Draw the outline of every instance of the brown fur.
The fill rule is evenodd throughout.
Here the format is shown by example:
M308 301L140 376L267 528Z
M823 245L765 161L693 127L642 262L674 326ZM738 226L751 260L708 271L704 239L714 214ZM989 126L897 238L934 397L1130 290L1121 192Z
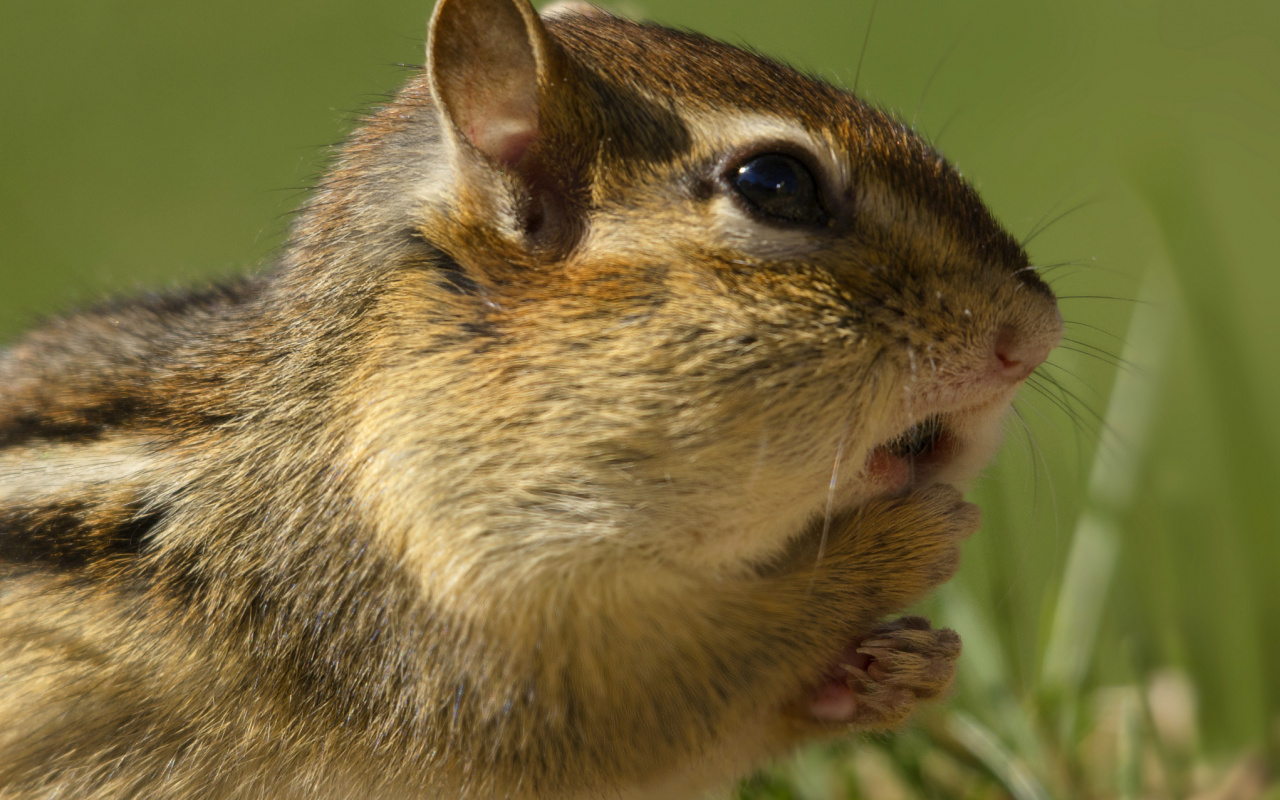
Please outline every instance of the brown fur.
M993 340L1012 334L1047 351L1061 331L1051 294L956 170L896 121L839 90L760 57L695 35L565 9L540 22L523 0L444 0L434 16L428 68L351 138L298 222L281 263L265 276L205 294L124 302L51 322L0 354L0 482L0 605L0 798L672 797L717 785L802 740L853 728L890 727L950 682L959 640L916 619L876 625L949 578L978 515L949 484L967 479L994 448L1000 417L1019 381L984 382ZM751 147L803 152L817 161L832 221L821 229L770 228L735 205L721 165ZM945 418L953 460L901 491L877 490L871 459L904 430L933 414ZM872 666L851 672L859 709L840 726L812 718L805 699L834 661L861 640Z

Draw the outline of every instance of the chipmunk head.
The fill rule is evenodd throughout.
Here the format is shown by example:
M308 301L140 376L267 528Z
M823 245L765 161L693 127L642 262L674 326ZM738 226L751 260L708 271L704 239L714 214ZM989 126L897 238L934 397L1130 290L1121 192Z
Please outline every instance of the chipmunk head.
M384 127L410 104L433 115L430 168L404 179L403 223L436 254L433 269L405 273L393 302L396 333L384 403L369 404L364 441L379 484L419 501L396 524L406 531L443 514L480 534L504 528L521 541L546 541L535 529L681 554L699 564L743 564L769 556L829 510L934 481L964 482L991 456L1013 393L1060 339L1061 322L1052 293L959 173L905 125L841 90L756 55L702 37L566 6L539 17L524 0L441 0L432 20L425 78L384 115ZM457 492L453 469L467 470L468 495ZM506 516L491 514L496 497L507 497ZM486 503L474 505L477 480Z

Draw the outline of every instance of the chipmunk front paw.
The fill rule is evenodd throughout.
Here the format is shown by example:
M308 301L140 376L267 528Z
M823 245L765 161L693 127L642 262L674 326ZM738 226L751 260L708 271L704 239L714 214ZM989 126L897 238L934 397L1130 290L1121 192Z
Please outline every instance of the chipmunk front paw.
M839 668L844 672L843 680L830 680L821 687L810 708L810 713L819 720L873 729L893 728L901 724L914 709L917 701L935 698L945 691L953 680L961 647L960 637L951 629L932 629L928 620L920 617L904 617L878 625L868 636L848 650Z
M945 691L953 680L962 646L958 634L950 629L932 629L928 620L920 617L904 617L878 626L856 647L855 652L867 659L865 665L847 664L849 687L856 698L857 708L853 722L861 726L880 728L895 727L904 721L914 708L917 701L935 698Z
M909 606L948 580L959 567L963 543L981 526L981 512L976 505L965 502L962 493L952 485L936 484L899 497L875 499L832 524L834 545L824 562L834 595L853 596L859 620L879 619Z
M895 562L901 566L892 587L900 592L905 589L915 600L918 595L933 589L950 579L959 568L962 544L981 526L981 512L976 505L965 502L962 493L953 486L941 484L925 488L903 498L895 509L897 525L892 528L902 537L893 541L890 547L906 548L906 553L896 554ZM913 580L920 582L919 588L912 586Z

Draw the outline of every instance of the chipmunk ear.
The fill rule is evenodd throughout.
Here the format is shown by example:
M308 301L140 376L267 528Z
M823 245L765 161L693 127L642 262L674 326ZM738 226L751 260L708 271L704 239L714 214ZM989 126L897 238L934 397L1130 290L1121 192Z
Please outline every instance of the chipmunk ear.
M551 223L563 221L576 180L572 157L554 157L552 151L562 149L564 131L574 128L575 87L567 57L549 37L535 9L525 0L439 0L431 21L427 56L431 87L455 145L455 152L465 163L477 154L505 176L516 178L517 204L522 206L520 224L530 233L557 227ZM462 180L484 181L473 170Z

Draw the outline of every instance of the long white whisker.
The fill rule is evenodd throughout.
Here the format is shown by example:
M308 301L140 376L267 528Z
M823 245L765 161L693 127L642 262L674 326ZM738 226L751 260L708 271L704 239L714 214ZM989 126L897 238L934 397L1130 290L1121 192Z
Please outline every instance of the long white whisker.
M816 572L824 557L830 531L832 520L835 495L839 477L839 472L843 457L852 418L846 419L839 441L833 463L824 515L823 527L814 568L814 575L809 587L812 588L813 579L816 579Z

